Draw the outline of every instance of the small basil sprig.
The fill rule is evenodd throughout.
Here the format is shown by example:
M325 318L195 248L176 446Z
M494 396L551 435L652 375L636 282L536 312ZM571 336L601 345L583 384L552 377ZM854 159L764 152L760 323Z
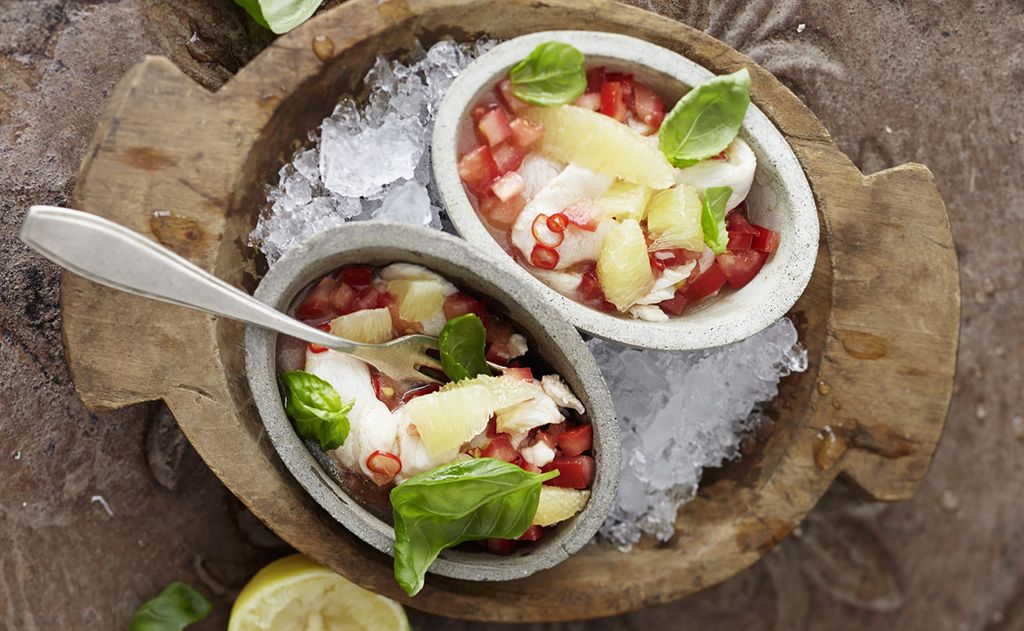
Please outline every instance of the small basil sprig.
M701 225L703 230L705 243L718 255L726 251L729 238L725 221L727 203L732 194L732 187L725 186L723 187L711 187L705 190L701 213Z
M321 4L321 0L235 0L257 23L277 34L288 32L309 18Z
M525 58L516 64L509 73L512 92L519 99L530 104L546 107L552 107L574 102L585 91L587 84L583 54L573 46L558 42L547 42L539 45Z
M659 147L671 165L681 168L694 165L701 160L715 155L725 150L737 135L750 102L750 79L748 71L744 68L732 74L716 77L694 88L679 100L664 120L659 131Z
M537 510L542 482L558 475L557 470L539 474L528 472L513 464L492 458L476 458L446 464L413 477L391 490L395 533L394 570L397 583L412 597L423 588L425 573L441 551L467 541L491 538L514 539L520 537L530 526Z
M171 583L157 596L141 605L134 615L129 627L130 631L179 631L208 615L212 605L199 593L187 584L176 581Z
M454 381L475 377L482 374L491 375L485 357L486 331L479 317L473 313L468 313L448 320L439 335L439 345L442 368L445 374Z
M347 414L353 406L355 401L343 403L338 393L331 384L317 376L304 371L291 371L280 374L280 378L285 390L285 411L293 421L300 436L317 440L323 448L328 450L340 447L348 436L350 427Z

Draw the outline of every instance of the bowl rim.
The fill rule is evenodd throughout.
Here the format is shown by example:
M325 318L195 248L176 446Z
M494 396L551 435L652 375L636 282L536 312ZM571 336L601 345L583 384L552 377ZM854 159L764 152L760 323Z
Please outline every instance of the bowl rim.
M737 342L755 334L785 315L801 296L809 282L818 252L820 229L815 199L799 160L781 132L753 102L746 113L740 135L764 147L769 165L787 196L793 217L792 229L784 234L783 245L764 269L776 269L771 285L761 278L757 296L765 300L752 300L752 290L740 307L708 323L696 323L685 316L662 323L630 319L604 313L562 295L529 273L498 246L470 203L457 171L459 126L477 100L497 79L541 42L556 41L572 44L588 57L639 66L691 86L715 76L710 70L671 50L631 36L597 31L555 30L532 33L507 40L476 59L454 79L437 112L431 145L433 173L442 200L457 233L513 274L531 283L573 324L589 334L633 347L666 350L701 350ZM731 295L737 296L760 281L756 277L752 283ZM759 155L759 172L763 172L764 156Z
M550 537L550 543L521 556L502 556L448 550L441 553L428 572L465 580L496 581L522 578L559 564L592 540L610 511L617 492L621 453L618 422L610 394L595 360L578 332L531 287L497 267L463 240L435 229L383 221L350 222L327 229L295 246L282 256L261 280L254 294L257 299L283 311L298 293L311 282L342 265L360 263L357 258L384 251L390 262L409 262L429 266L439 264L458 267L504 294L500 297L474 288L469 290L501 303L515 302L553 342L552 352L562 355L576 376L562 374L583 402L594 431L596 474L588 503L580 513ZM393 556L394 528L370 513L344 491L328 471L334 460L316 455L297 434L285 414L276 378L277 333L249 325L245 333L246 372L255 406L273 446L289 472L321 507L353 534L381 552ZM519 323L519 330L531 328Z

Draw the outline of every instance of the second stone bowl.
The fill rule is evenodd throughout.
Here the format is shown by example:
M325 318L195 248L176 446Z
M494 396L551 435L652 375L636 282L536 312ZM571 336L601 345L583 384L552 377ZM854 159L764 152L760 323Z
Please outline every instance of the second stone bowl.
M647 322L605 313L562 295L533 276L502 249L485 226L469 198L458 173L458 159L473 143L471 110L482 96L508 74L509 69L541 43L555 41L571 44L585 55L587 67L605 66L630 73L659 93L670 107L690 88L714 76L711 71L668 49L629 36L591 31L545 31L517 37L498 45L468 66L453 82L438 111L433 134L432 157L435 180L453 224L461 236L489 254L498 265L534 287L575 326L591 334L634 347L670 350L695 350L733 343L755 334L785 315L804 291L812 273L818 249L819 225L815 200L800 163L784 137L760 109L751 103L739 134L755 152L758 164L749 204L750 219L781 234L781 245L754 280L741 289L698 303L695 308L667 322Z
M614 407L600 371L578 332L529 284L499 268L464 241L432 229L388 222L347 223L320 233L292 249L275 264L263 278L254 294L259 300L286 312L300 292L314 281L344 265L359 264L377 266L398 262L413 263L432 269L461 288L488 300L504 319L528 338L530 346L553 371L562 376L584 405L593 428L596 474L589 501L583 510L538 543L528 554L508 556L450 550L443 552L430 568L431 573L467 580L490 581L518 579L559 564L591 540L607 516L616 493L620 467L620 441ZM246 366L253 398L273 446L292 475L329 514L362 540L384 553L393 555L394 531L391 525L375 516L344 491L336 465L324 451L300 438L285 414L276 378L280 340L277 333L250 326L245 336Z

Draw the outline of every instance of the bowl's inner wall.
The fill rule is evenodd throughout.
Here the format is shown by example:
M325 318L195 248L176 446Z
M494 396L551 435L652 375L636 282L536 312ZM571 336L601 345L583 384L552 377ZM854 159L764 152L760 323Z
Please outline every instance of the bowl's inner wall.
M378 54L388 56L405 54L417 37L425 48L447 37L466 42L484 33L501 40L532 32L565 28L565 19L559 10L516 5L505 8L511 17L495 27L485 11L460 6L420 16L399 27L388 29L324 63L322 72L285 98L247 157L246 168L236 182L227 229L217 261L216 274L251 291L266 268L264 257L246 244L265 202L267 183L277 183L279 168L290 160L298 148L309 145L308 137L333 110L341 96L363 94L362 79ZM680 521L692 526L730 522L742 513L739 503L727 501L739 486L752 489L762 487L802 425L815 381L817 357L823 347L831 284L828 268L827 242L822 239L813 277L804 294L790 313L811 356L812 370L782 379L778 401L765 411L775 421L759 433L757 442L746 446L742 460L706 474L697 499L680 513ZM232 374L244 375L244 350L240 342L243 328L222 318L218 325L222 361ZM238 379L232 392L237 408L247 410L248 430L257 438L264 432L244 378ZM639 34L649 41L675 51L707 67L716 67L715 61L680 47L678 41L648 33ZM619 24L603 22L601 15L588 12L586 21L581 20L574 28L585 30L624 32ZM638 552L649 548L652 555L658 553L654 542L641 542ZM706 501L721 508L707 511L700 508ZM552 361L553 369L565 375L565 368ZM323 273L343 262L337 261L324 266ZM461 24L462 30L457 32L448 25ZM642 564L645 557L638 553L637 562ZM465 286L476 289L470 281Z

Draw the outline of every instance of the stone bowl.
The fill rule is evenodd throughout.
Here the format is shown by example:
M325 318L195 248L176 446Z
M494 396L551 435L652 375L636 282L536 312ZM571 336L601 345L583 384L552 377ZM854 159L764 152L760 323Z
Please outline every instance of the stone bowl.
M569 43L584 53L588 67L606 65L634 74L666 99L666 104L673 103L691 87L715 75L710 70L666 48L632 37L611 33L567 30L540 32L513 38L482 55L457 77L440 106L435 124L432 151L434 174L443 201L457 231L469 242L488 252L503 268L534 287L574 325L590 334L635 347L669 350L692 350L719 346L742 340L764 329L787 313L808 286L818 250L819 226L815 200L800 163L782 134L757 106L750 104L740 134L757 155L758 165L748 207L751 220L781 233L781 247L768 261L756 278L742 289L704 301L677 318L663 323L645 322L602 312L558 293L533 276L503 251L480 219L457 173L457 160L474 143L470 111L479 98L540 43L554 41Z
M385 222L348 223L325 231L289 251L266 273L255 292L257 299L286 312L297 295L312 282L346 264L382 265L394 262L416 263L434 270L462 288L492 302L502 316L529 339L531 348L556 372L562 376L585 405L594 430L594 450L597 469L590 499L584 510L552 532L527 553L508 556L450 550L443 552L429 570L434 573L467 580L490 581L518 579L557 565L584 546L595 535L609 511L617 489L620 455L618 425L611 399L599 369L577 331L529 284L497 267L464 241L428 228ZM393 555L394 529L351 498L342 488L336 465L316 443L301 440L285 414L277 382L278 333L249 326L245 336L246 365L252 396L273 446L292 475L328 513L365 542L386 554Z

